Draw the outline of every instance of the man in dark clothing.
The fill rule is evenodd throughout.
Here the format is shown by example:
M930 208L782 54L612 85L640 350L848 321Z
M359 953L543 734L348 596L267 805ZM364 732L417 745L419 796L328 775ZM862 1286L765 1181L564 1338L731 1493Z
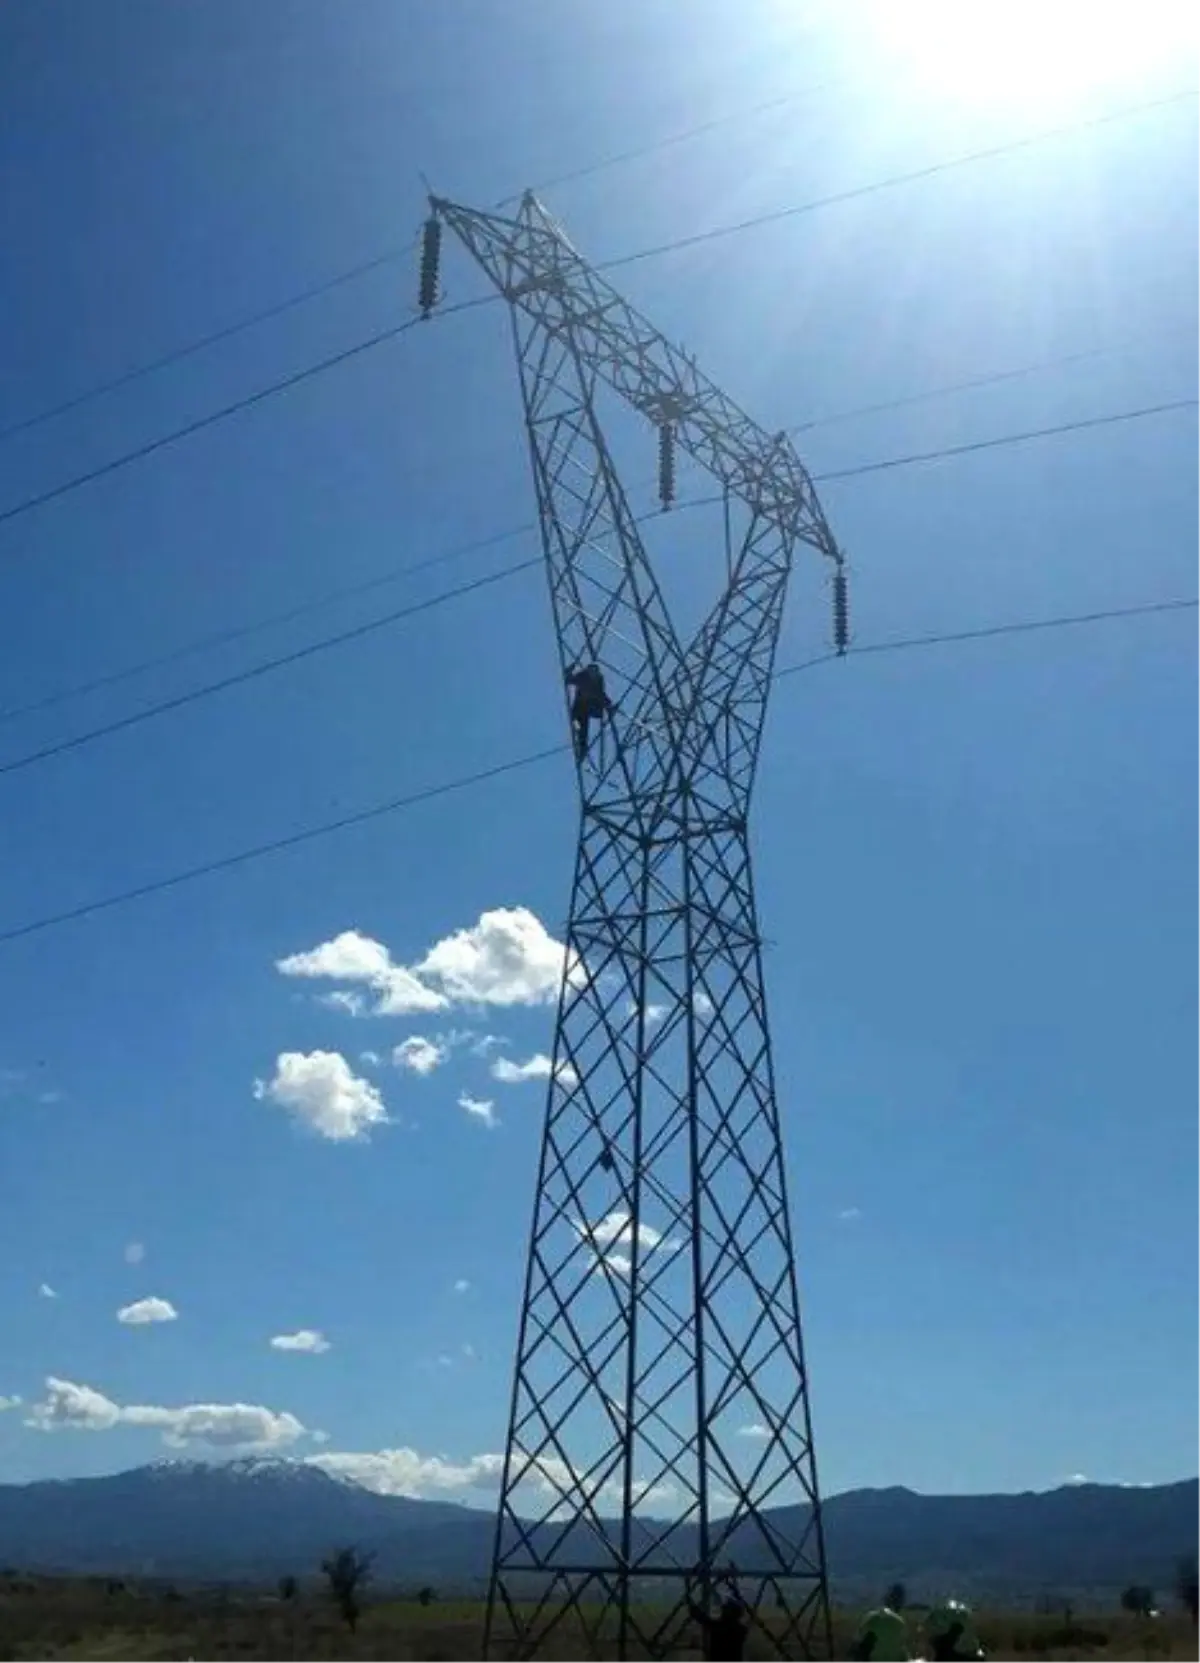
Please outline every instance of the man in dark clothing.
M935 1663L960 1663L964 1660L982 1659L986 1655L974 1630L970 1608L958 1599L948 1599L931 1609L925 1623L925 1630L931 1656Z
M737 1597L726 1598L715 1616L694 1605L689 1607L691 1614L702 1630L704 1645L704 1657L714 1663L742 1663L749 1625L747 1609Z
M567 686L573 689L570 713L574 731L576 757L581 763L587 754L590 724L593 719L599 720L611 712L613 707L606 690L602 672L596 664L590 663L581 668L568 671L565 678Z

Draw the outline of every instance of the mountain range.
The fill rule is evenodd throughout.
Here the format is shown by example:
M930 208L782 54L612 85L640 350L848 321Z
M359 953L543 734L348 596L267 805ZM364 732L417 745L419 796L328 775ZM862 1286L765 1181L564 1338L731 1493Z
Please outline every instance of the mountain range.
M313 1575L330 1548L352 1542L377 1552L377 1581L472 1591L486 1578L493 1531L492 1514L453 1503L382 1495L301 1462L245 1460L219 1464L163 1462L104 1477L0 1485L0 1566L27 1571L165 1577L181 1581L271 1581L286 1574ZM1196 1551L1199 1490L1195 1479L1162 1486L1132 1487L1077 1483L1043 1493L927 1497L902 1488L856 1490L833 1496L822 1507L835 1598L876 1598L891 1581L904 1581L912 1597L946 1591L1022 1605L1046 1597L1111 1601L1130 1583L1141 1581L1167 1595L1180 1559ZM792 1537L804 1522L804 1508L779 1508L768 1514L778 1531ZM673 1532L670 1545L681 1562L694 1557L691 1526Z

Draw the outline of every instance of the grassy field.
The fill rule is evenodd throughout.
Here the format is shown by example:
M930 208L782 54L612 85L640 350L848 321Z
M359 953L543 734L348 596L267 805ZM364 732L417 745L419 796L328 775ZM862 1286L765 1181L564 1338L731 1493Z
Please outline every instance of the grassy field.
M470 1659L479 1657L482 1609L477 1602L438 1601L425 1607L415 1601L379 1599L367 1603L355 1634L349 1631L323 1596L311 1590L290 1601L254 1593L180 1593L172 1589L107 1585L103 1579L9 1578L0 1578L0 1663L40 1659ZM978 1629L992 1659L1198 1659L1196 1632L1187 1617L1168 1614L1146 1622L1120 1613L1074 1617L978 1612ZM839 1611L835 1654L845 1658L857 1623L856 1612ZM585 1654L567 1634L551 1655L558 1659L582 1658ZM674 1654L680 1660L701 1655L698 1650Z

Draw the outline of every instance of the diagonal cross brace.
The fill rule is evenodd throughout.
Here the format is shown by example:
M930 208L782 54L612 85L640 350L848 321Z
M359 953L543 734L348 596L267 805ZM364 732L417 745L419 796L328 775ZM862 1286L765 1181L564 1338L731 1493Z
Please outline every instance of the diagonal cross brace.
M563 670L587 662L599 664L617 701L620 736L580 782L586 806L636 812L639 835L658 835L684 777L715 820L745 817L794 545L803 541L841 566L842 559L805 468L785 435L768 435L586 264L537 199L527 194L515 219L432 198L433 210L454 230L510 305ZM595 411L596 382L604 382L650 420L670 427L679 446L713 474L748 511L749 522L726 588L688 646L677 638Z
M515 219L473 209L433 196L431 208L450 225L514 309L575 336L582 356L612 388L657 425L673 425L679 445L730 490L778 522L795 537L836 560L838 547L825 519L808 472L787 440L766 432L606 282L573 248L561 228L530 192L525 194Z
M498 1515L484 1654L532 1656L575 1629L591 1656L661 1655L728 1578L732 1556L762 1644L775 1656L828 1654L828 1591L789 1218L748 843L747 816L793 551L802 542L842 564L807 475L789 442L758 427L581 260L552 218L528 195L513 219L433 201L509 303L561 668L597 664L616 705L578 767L582 814L555 1039ZM740 522L726 586L689 642L678 639L596 408L601 389L614 389L717 477ZM768 1515L785 1500L801 1523L781 1526Z

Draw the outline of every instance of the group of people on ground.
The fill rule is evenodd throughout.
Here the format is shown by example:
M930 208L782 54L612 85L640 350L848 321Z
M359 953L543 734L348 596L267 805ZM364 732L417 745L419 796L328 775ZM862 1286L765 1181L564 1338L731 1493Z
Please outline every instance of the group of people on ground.
M986 1655L975 1631L969 1606L955 1599L947 1599L925 1613L922 1625L929 1663L963 1663L967 1660L983 1659ZM916 1656L909 1626L902 1614L885 1605L868 1612L861 1623L852 1653L853 1658L874 1663L905 1663Z
M947 1599L926 1612L922 1626L930 1663L975 1663L986 1656L977 1636L969 1607L959 1600ZM909 1663L916 1655L909 1627L901 1613L882 1605L867 1613L861 1624L850 1656L868 1663ZM750 1612L737 1596L725 1599L714 1614L689 1602L689 1612L702 1630L705 1658L713 1663L741 1663L750 1626Z

